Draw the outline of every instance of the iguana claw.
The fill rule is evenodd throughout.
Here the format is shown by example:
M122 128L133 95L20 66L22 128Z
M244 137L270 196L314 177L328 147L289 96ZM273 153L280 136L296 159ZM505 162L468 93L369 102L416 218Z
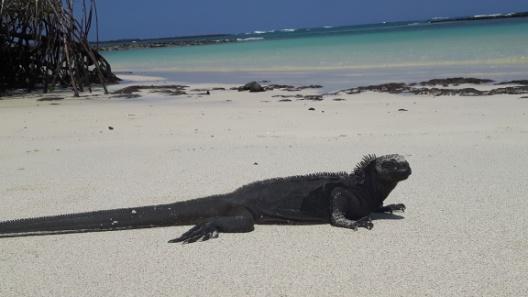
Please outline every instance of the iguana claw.
M195 226L178 238L168 241L168 243L176 243L181 242L184 244L192 243L200 240L204 241L208 240L212 238L217 238L219 233L217 228L214 224L210 223L203 223Z
M369 217L365 217L367 218L363 218L357 221L353 224L352 229L355 231L357 231L358 227L363 227L369 230L370 230L373 228L373 224L371 218Z
M401 204L393 204L382 207L377 211L379 212L383 212L393 214L393 212L398 211L405 212L406 207L405 205L400 203Z
M392 210L394 211L398 211L405 212L406 208L407 207L403 204L394 204L394 206Z

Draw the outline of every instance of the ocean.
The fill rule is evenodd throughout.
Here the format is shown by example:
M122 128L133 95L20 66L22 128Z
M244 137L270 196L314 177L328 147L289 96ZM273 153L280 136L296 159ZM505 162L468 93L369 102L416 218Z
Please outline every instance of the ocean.
M269 80L273 82L298 84L317 83L325 85L329 89L392 81L405 82L450 76L470 76L500 80L528 78L528 18L485 20L435 23L425 22L405 22L352 26L297 29L291 28L243 33L236 35L237 42L209 45L139 49L103 52L115 71L161 76L173 81L192 83L202 82L241 83L251 80Z

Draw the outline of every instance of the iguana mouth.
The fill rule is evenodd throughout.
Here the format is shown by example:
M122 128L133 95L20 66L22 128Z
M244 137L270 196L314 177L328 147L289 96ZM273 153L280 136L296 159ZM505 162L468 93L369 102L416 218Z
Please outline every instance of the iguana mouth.
M410 167L406 167L408 168L399 169L397 172L397 176L400 180L404 180L408 178L412 173L412 171Z

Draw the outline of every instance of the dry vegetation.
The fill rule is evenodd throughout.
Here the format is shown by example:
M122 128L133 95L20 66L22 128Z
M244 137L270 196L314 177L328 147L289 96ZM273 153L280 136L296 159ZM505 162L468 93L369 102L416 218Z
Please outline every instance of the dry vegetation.
M46 92L58 86L63 87L71 87L76 96L86 88L90 89L93 83L101 83L106 91L106 83L117 82L117 77L112 73L109 63L88 43L88 35L93 19L97 19L96 6L95 0L84 0L76 1L75 9L80 10L75 13L73 0L0 0L0 14L1 18L0 31L0 94L11 89L25 89L29 91L40 87Z

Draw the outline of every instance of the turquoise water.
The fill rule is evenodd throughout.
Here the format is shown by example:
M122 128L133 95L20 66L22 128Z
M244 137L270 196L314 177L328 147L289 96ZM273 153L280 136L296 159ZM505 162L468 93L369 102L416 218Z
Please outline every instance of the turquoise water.
M250 77L278 80L303 80L307 78L318 80L334 80L360 76L364 80L369 81L364 76L371 76L372 80L383 80L384 73L399 77L418 75L479 74L489 77L522 76L528 69L528 18L449 23L397 23L333 28L293 29L263 33L239 34L239 42L215 45L149 49L142 49L103 53L116 71L127 71L162 74L183 81L192 81L204 76L213 81L234 80ZM247 38L261 40L251 41L242 41Z

